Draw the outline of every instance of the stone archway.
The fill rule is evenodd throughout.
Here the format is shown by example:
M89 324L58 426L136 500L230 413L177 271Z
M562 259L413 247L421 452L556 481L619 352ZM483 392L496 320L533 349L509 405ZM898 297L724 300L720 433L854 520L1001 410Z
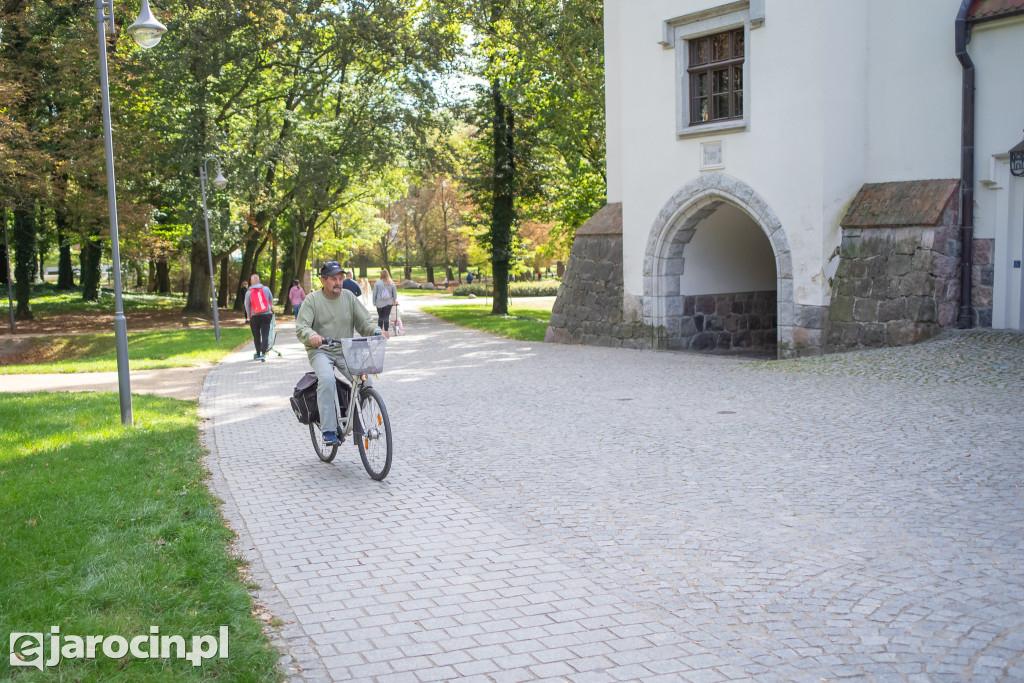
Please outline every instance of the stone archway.
M679 339L683 337L683 294L680 290L685 261L684 252L700 223L711 216L725 203L735 206L748 216L768 237L775 259L777 309L777 340L780 356L787 355L793 344L794 319L792 258L788 241L780 220L760 195L743 182L721 173L710 173L697 178L675 193L663 207L650 229L645 256L643 274L643 322L654 331L653 346L657 349L677 348Z

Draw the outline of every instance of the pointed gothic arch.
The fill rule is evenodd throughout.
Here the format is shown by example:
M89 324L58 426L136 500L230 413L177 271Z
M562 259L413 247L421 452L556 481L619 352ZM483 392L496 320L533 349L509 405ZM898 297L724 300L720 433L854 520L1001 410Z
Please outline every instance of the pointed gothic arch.
M678 322L682 313L681 279L685 266L684 251L700 223L711 216L725 203L735 206L748 216L764 233L770 242L775 259L777 310L777 339L781 356L792 346L794 320L792 259L788 239L779 219L763 198L746 183L722 173L704 174L677 191L661 209L650 230L645 254L643 274L643 322L655 330L654 348L662 349L673 348L672 341L681 334Z

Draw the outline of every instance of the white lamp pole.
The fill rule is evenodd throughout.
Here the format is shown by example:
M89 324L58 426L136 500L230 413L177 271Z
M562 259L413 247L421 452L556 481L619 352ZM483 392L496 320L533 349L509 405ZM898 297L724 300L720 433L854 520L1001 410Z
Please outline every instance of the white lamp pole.
M200 176L205 229L211 285L213 318L215 327L215 340L220 342L218 307L214 265L212 259L212 248L211 248L206 197L206 183L207 175L206 166L211 159L217 162L217 176L212 182L215 189L222 190L227 187L227 179L222 175L220 160L213 155L205 159L200 167Z
M106 43L106 26L114 35L113 0L95 0L99 52L103 123L104 127L109 214L111 233L115 301L115 339L120 407L122 424L130 426L133 422L132 402L130 387L126 321L123 310L115 179L113 159ZM126 30L141 47L148 49L157 44L166 28L152 17L147 0L143 0L139 17L133 25Z

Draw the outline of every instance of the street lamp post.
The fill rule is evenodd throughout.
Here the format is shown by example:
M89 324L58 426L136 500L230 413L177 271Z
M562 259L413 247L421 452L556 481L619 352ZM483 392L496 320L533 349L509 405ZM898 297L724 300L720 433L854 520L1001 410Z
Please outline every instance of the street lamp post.
M108 25L112 36L115 32L113 12L113 0L95 0L99 53L103 119L105 139L106 168L115 296L115 340L121 419L123 425L131 425L133 421L132 402L130 390L129 365L127 342L127 327L123 309L116 199L116 191L113 158L106 42L106 29ZM148 0L142 0L142 6L137 20L127 30L139 46L145 49L153 48L167 29L151 15Z
M450 274L449 245L447 219L447 207L445 203L444 191L447 187L446 179L441 181L441 204L443 223L444 246L445 268L445 282L447 282Z
M15 330L15 313L13 297L11 272L7 224L6 220L6 216L0 216L3 220L4 230L5 254L5 261L4 266L7 285L9 304L9 321L11 335ZM6 208L0 208L0 211L6 211Z
M215 330L215 340L220 342L219 322L215 276L210 238L206 197L206 183L207 175L206 166L211 159L217 162L217 176L211 183L216 189L221 190L225 189L227 185L227 180L222 174L220 161L215 155L206 158L200 166L200 175L204 220L211 285L212 307Z

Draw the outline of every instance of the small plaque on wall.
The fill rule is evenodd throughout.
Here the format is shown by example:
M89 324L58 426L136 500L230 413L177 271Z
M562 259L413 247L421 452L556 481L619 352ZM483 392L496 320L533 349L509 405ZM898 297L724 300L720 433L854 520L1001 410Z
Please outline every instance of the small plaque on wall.
M724 167L723 141L713 141L711 142L704 142L700 144L701 152L701 162L700 167L702 170L707 169L718 169Z

